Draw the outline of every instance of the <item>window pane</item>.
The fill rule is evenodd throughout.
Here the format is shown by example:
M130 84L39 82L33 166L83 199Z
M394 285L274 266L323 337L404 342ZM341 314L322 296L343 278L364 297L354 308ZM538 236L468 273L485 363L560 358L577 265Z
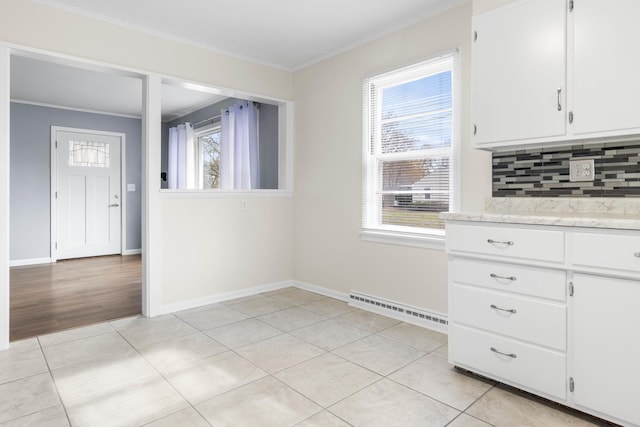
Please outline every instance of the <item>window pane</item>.
M428 76L421 79L387 88L382 91L382 116L383 120L392 118L408 116L421 113L432 112L440 110L447 110L452 108L451 72L447 71L440 73Z
M406 226L428 228L443 228L443 222L438 219L438 212L445 212L449 210L449 175L450 163L447 157L414 160L392 161L382 161L380 167L382 171L382 192L378 195L382 208L382 224L387 225Z
M382 152L386 154L391 153L433 148L447 147L451 145L452 112L449 111L440 113L414 118L382 122L381 131L381 144Z
M109 144L101 142L75 141L69 141L69 158L68 162L69 166L82 167L109 167Z
M203 187L206 189L212 189L219 188L220 166L220 144L221 134L220 129L216 131L205 135L200 136L199 139L203 154L202 158L203 162Z

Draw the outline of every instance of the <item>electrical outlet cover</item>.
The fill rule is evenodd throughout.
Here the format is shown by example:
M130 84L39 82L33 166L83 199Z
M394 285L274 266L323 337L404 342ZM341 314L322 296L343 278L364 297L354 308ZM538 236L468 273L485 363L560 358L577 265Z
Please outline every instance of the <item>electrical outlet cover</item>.
M594 181L595 173L594 159L570 159L570 182L577 182Z

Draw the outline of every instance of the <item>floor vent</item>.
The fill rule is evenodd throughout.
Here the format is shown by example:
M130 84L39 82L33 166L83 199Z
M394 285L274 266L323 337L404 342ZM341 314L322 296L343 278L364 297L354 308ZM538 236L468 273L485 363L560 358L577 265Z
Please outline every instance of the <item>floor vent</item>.
M398 303L389 301L352 291L349 295L350 305L391 317L410 323L447 333L448 321L447 316L439 313L435 313Z

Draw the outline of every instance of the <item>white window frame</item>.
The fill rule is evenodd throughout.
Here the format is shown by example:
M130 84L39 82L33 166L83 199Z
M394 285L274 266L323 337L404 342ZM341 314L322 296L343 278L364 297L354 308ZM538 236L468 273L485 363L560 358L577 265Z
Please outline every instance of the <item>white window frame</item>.
M218 120L206 125L194 129L194 137L197 142L198 156L198 160L204 170L204 158L203 147L200 138L204 135L216 132L217 131L221 131L221 121ZM219 190L219 188L209 189L202 188L200 189L205 191L210 190ZM204 185L204 177L203 179L203 187Z
M367 241L444 250L445 230L403 226L381 225L381 204L377 196L381 182L378 166L380 159L389 160L404 160L410 158L439 157L448 156L450 160L449 181L449 210L457 210L459 205L460 123L460 78L459 53L456 49L419 63L372 76L363 81L363 194L361 239ZM375 83L376 91L438 73L451 70L452 98L452 116L451 147L418 150L400 154L396 153L384 154L380 153L380 121L372 116L381 113L381 96L376 97L377 108L371 108L371 85ZM371 124L376 122L377 126ZM372 154L372 144L374 149Z

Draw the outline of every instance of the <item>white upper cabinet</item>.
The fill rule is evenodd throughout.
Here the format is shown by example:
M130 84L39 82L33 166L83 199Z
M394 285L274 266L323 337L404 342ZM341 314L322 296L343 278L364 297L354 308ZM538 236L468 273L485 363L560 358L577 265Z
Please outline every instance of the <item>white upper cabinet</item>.
M640 26L635 22L640 14L640 0L520 0L473 17L472 96L472 141L477 148L492 149L550 144L569 144L578 139L619 139L640 134L640 49L636 46L640 37Z
M529 0L516 3L484 14L474 18L472 109L474 130L474 143L485 144L561 136L565 134L566 40L566 6L564 1L554 0Z
M640 0L575 0L573 15L573 62L575 71L573 75L573 109L574 113L573 134L577 136L593 134L615 134L640 133L640 50L638 46L640 39L640 26L637 21L640 16Z

